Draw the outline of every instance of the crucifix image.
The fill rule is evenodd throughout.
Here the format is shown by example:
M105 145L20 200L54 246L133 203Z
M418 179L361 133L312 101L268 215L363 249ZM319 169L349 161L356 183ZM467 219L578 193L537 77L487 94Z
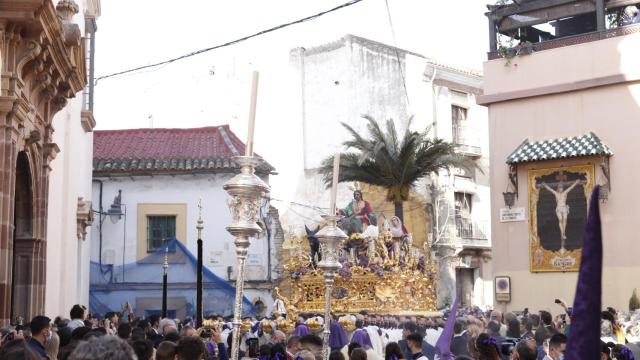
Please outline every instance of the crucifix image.
M570 211L570 207L567 203L567 196L571 190L578 185L586 183L581 180L575 180L572 182L567 182L567 176L561 173L556 176L555 189L545 182L542 182L535 187L539 188L543 188L550 192L555 197L556 203L556 207L555 212L558 219L558 223L561 237L561 252L565 252L566 228L567 222Z

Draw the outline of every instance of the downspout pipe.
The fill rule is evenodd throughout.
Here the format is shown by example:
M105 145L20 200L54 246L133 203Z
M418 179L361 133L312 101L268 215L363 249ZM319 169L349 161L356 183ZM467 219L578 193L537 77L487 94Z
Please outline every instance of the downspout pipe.
M103 234L102 227L103 223L102 219L103 209L103 181L98 179L92 179L92 182L99 183L99 220L98 224L99 228L99 263L100 269L102 272L102 246Z

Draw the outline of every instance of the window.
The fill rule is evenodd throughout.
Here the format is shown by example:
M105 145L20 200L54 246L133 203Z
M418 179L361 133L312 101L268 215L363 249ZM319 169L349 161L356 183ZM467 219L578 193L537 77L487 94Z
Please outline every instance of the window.
M461 218L470 218L472 211L472 194L457 192L454 193L455 201L455 209L456 217Z
M452 113L452 127L453 143L460 144L464 143L465 136L466 134L465 130L467 115L467 109L463 107L455 105L451 105Z
M452 110L452 122L454 126L463 125L467 118L467 108L462 107L457 105L453 105L451 106Z
M147 237L147 252L153 252L160 249L166 240L176 238L176 216L148 216Z
M136 256L137 260L141 260L148 256L155 249L162 249L163 239L171 238L175 238L184 244L187 244L187 204L183 203L138 203L136 211Z

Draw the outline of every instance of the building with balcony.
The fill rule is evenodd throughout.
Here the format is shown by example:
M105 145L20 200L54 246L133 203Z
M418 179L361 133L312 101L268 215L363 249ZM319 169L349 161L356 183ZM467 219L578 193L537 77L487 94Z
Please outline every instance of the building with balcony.
M425 66L424 80L431 90L429 94L434 121L431 126L435 136L456 144L459 152L473 160L478 165L477 169L455 169L450 172L442 172L430 180L426 193L432 204L433 232L430 236L435 256L439 264L441 281L439 291L439 296L443 303L453 301L453 295L457 294L462 306L482 306L491 305L493 301L493 292L491 276L491 234L488 225L491 218L489 200L489 159L487 110L476 104L476 96L482 93L483 80L481 72L453 67L430 60Z
M640 175L637 154L640 149L636 136L640 128L637 118L640 107L640 72L637 65L640 61L638 11L640 1L620 1L530 0L489 7L487 15L490 31L488 60L484 65L484 92L476 101L488 107L490 136L493 272L502 284L496 291L496 306L505 310L521 310L525 307L561 311L552 304L556 297L572 303L575 291L587 212L586 205L594 185L602 185L601 210L604 245L603 305L626 309L640 268L634 252L638 216L633 211L640 199L632 184Z

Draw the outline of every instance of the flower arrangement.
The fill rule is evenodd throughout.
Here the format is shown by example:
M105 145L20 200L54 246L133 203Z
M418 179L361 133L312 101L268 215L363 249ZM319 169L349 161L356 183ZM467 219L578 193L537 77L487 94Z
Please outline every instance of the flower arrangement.
M347 261L348 262L344 262L342 267L338 272L338 273L342 278L347 279L351 278L352 277L351 268L352 264L351 263Z
M514 46L513 45L514 38L511 38L507 44L500 44L497 51L503 58L507 59L505 66L508 66L513 58L520 55L527 55L531 54L534 50L533 44L528 41L523 41Z
M383 268L380 266L374 263L373 263L369 265L369 269L373 272L380 277L384 277L385 272Z

